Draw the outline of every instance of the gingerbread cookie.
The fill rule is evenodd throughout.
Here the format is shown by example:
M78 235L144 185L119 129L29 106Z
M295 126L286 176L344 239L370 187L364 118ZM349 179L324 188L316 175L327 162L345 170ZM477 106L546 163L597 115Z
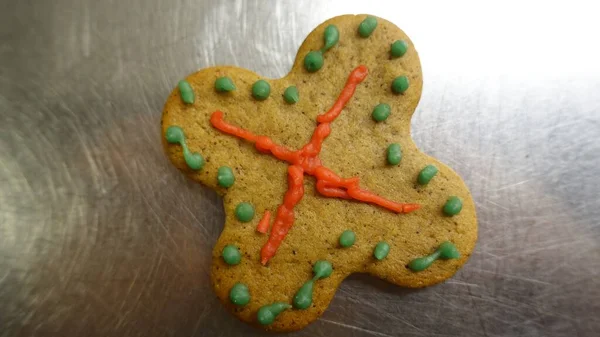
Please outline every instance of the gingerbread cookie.
M226 217L223 231L214 248L211 278L217 296L241 320L270 330L286 331L299 329L318 318L328 306L341 282L351 273L367 273L404 287L423 287L438 283L452 276L467 260L474 248L477 236L477 224L474 204L468 189L458 175L445 165L419 151L410 137L410 120L421 96L422 76L418 55L410 39L397 27L384 19L365 15L347 15L330 19L315 29L302 44L291 72L282 79L267 79L245 69L223 66L204 69L183 79L167 100L162 117L162 136L167 155L175 166L192 179L222 194Z

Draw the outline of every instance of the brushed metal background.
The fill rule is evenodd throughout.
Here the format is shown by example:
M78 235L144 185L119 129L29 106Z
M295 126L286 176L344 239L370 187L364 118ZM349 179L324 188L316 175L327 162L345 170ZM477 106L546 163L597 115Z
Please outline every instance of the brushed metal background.
M210 251L222 227L223 209L217 195L187 180L168 163L160 144L159 123L163 102L178 80L196 69L219 64L235 64L274 78L284 75L290 68L298 46L312 29L328 17L348 13L372 13L393 21L410 35L421 55L425 78L423 97L413 121L413 136L420 147L460 172L473 192L480 218L480 240L471 261L447 283L420 291L404 290L363 275L346 280L323 318L293 336L595 336L600 330L600 49L597 36L600 28L593 6L573 0L557 6L550 2L422 2L331 1L247 2L170 0L78 0L18 1L0 0L0 336L258 336L262 333L241 323L224 311L209 286Z

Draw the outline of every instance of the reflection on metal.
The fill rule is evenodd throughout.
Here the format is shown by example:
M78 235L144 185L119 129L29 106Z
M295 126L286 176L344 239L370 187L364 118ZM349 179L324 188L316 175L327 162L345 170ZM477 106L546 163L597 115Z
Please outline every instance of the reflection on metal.
M421 102L413 119L413 136L419 146L460 172L470 188L478 205L480 240L471 261L450 282L421 291L407 291L369 277L355 276L345 282L323 318L295 335L302 336L353 334L357 336L436 335L591 335L600 329L597 313L600 261L599 161L600 153L600 54L593 33L600 30L593 9L524 3L514 7L503 2L442 3L436 6L415 1L390 8L381 2L326 1L269 2L246 2L133 0L117 2L81 0L60 0L35 2L15 1L6 3L0 17L0 325L7 336L104 336L108 335L149 336L262 335L225 312L211 290L208 274L212 247L221 229L223 214L219 197L177 174L162 153L159 122L163 101L182 76L196 69L217 64L235 64L275 78L288 72L302 39L320 22L337 14L367 12L390 19L410 35L420 53L425 82Z

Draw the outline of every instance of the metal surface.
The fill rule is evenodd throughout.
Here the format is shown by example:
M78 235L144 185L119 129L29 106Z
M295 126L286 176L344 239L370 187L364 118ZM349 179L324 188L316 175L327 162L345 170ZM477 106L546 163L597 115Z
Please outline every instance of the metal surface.
M404 290L363 275L346 280L323 318L293 336L591 336L600 332L600 175L600 53L596 36L600 28L594 9L571 1L562 8L548 2L513 5L506 1L495 4L449 2L435 6L414 1L407 3L296 1L285 2L166 1L152 0L98 1L86 0L1 1L0 24L0 336L257 336L263 333L239 322L222 308L209 284L210 253L222 226L223 210L217 195L187 180L172 167L163 154L158 130L163 101L180 78L199 68L219 64L235 64L275 78L287 73L302 39L321 21L338 14L367 12L388 18L407 32L418 47L425 74L423 98L413 121L413 135L420 148L446 162L463 176L477 201L481 235L473 258L454 278L444 284L419 291Z

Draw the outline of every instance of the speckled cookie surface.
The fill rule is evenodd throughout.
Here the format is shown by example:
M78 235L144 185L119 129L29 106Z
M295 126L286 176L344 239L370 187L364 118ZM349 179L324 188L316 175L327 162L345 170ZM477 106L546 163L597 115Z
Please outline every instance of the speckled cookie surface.
M164 107L161 132L166 153L174 165L190 178L214 189L223 196L225 219L223 231L214 248L211 278L216 294L231 311L243 321L275 331L297 330L317 319L327 308L341 282L351 273L367 273L404 287L422 287L438 283L451 277L467 260L474 248L477 237L477 223L474 203L467 188L459 176L444 164L418 151L410 136L410 120L421 96L422 74L418 54L409 38L393 24L383 19L364 15L347 15L330 19L319 26L308 36L300 48L291 72L282 79L267 79L245 69L224 66L204 69L190 75L170 95ZM291 227L272 256L265 264L261 251L269 239L288 188L288 169L295 164L277 158L267 150L259 151L254 143L216 128L211 120L215 111L222 111L221 121L259 135L268 136L272 141L291 150L299 150L309 142L318 124L317 118L330 110L344 89L351 73L360 66L368 71L336 118L329 123L330 133L323 142L318 157L322 165L344 179L358 177L361 189L395 203L419 204L420 208L406 213L359 200L324 196L318 192L315 165L296 163L301 173L304 193L293 207L294 216ZM334 269L330 276L314 280L312 303L305 309L287 308L266 324L257 317L262 306L280 302L292 305L299 289L314 276L312 267L320 260L328 261ZM317 64L304 60L309 52L322 49L322 66L316 70ZM461 254L446 258L437 248L447 241ZM246 286L250 297L246 304L242 290L234 300L229 295L238 282ZM324 51L326 29L330 40L334 25L340 38L332 47ZM354 233L355 240L345 248L340 243L340 237L347 229ZM265 234L256 230L266 211L272 214ZM225 246L240 252L240 259L222 256ZM388 151L389 144L399 144L400 155L389 157ZM389 105L389 115L384 111L373 112L380 103ZM184 148L177 138L184 135L188 161L184 155ZM387 255L381 253L379 243L385 243L389 248ZM420 172L429 165L435 166L438 172ZM429 261L416 259L436 253ZM393 84L395 79L404 76L403 82ZM346 193L344 189L337 187L336 193ZM401 45L391 46L396 41L404 41ZM374 253L377 247L381 258Z

